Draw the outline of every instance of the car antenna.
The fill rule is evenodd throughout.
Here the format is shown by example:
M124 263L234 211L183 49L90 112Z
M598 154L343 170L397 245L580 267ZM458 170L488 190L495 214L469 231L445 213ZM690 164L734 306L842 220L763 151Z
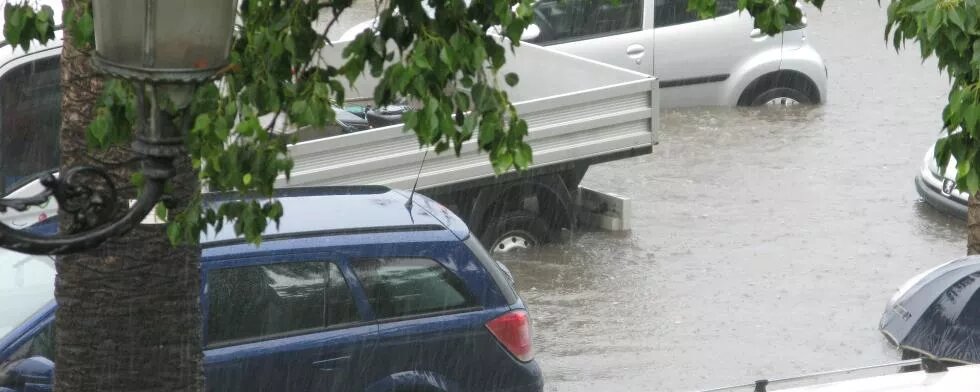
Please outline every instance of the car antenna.
M413 223L414 223L414 219L411 214L412 211L414 194L416 191L424 164L429 149L426 149L421 162L420 165L417 176L409 197L405 205L405 207L408 211Z

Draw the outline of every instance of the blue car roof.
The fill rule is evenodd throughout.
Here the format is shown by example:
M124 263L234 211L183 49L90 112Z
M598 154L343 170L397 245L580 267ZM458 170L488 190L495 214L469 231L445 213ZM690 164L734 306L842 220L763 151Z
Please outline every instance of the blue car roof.
M412 209L407 208L409 192L394 190L381 186L358 186L354 187L302 187L277 190L273 197L281 202L284 212L278 227L271 223L263 235L263 239L270 239L334 234L338 235L377 232L400 232L449 231L458 239L465 239L469 234L469 230L462 221L446 208L426 197L417 193L412 196ZM243 239L237 238L231 228L226 226L218 235L209 234L201 238L202 245L209 247L242 243ZM224 201L238 199L235 194L212 194L207 197L209 203L219 204Z

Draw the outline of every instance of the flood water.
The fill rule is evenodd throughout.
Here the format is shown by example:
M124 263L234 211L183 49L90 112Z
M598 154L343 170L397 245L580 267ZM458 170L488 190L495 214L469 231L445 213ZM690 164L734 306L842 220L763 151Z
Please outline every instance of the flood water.
M934 61L920 62L917 45L898 55L883 39L885 12L875 0L828 0L824 12L809 11L809 37L830 66L829 102L820 107L779 110L704 108L663 111L661 141L651 155L591 167L584 185L633 198L633 231L625 233L581 233L570 243L503 258L513 271L533 314L537 355L551 391L623 391L694 390L812 372L895 361L900 358L876 329L886 301L900 284L921 270L965 253L965 222L935 212L919 198L912 183L925 151L939 130L948 81L938 73Z
M965 222L934 211L919 198L912 183L927 148L939 131L948 84L932 61L921 62L916 45L899 54L884 42L885 9L875 0L831 0L821 13L809 8L809 38L829 66L829 101L822 106L771 110L720 108L665 109L661 116L660 142L651 155L591 167L583 185L632 198L632 232L578 232L570 242L501 257L513 272L532 313L538 362L544 370L547 391L656 391L697 390L807 373L897 361L900 357L876 329L887 299L902 282L925 269L965 253ZM354 23L372 17L374 10L362 6L343 19L333 31L333 39Z

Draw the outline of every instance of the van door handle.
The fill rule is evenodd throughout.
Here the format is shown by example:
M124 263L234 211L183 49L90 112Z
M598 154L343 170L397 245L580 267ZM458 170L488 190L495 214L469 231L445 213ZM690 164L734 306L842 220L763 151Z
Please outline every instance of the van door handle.
M336 370L340 367L346 365L350 361L351 357L349 356L342 356L344 357L339 357L316 361L313 362L312 365L322 371L327 372L332 372Z
M645 53L645 47L639 44L633 44L627 47L626 52L627 56L634 60L638 64L640 64Z

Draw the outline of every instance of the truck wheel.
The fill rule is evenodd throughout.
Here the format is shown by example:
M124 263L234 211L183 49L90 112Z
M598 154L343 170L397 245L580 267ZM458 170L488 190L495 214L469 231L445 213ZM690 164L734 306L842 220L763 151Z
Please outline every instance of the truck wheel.
M754 98L751 104L753 106L793 106L801 104L812 104L811 98L801 91L790 87L777 87L763 92Z
M529 211L512 211L497 217L493 217L481 237L481 242L486 245L491 253L502 253L524 250L549 241L549 232L546 222L534 213Z

